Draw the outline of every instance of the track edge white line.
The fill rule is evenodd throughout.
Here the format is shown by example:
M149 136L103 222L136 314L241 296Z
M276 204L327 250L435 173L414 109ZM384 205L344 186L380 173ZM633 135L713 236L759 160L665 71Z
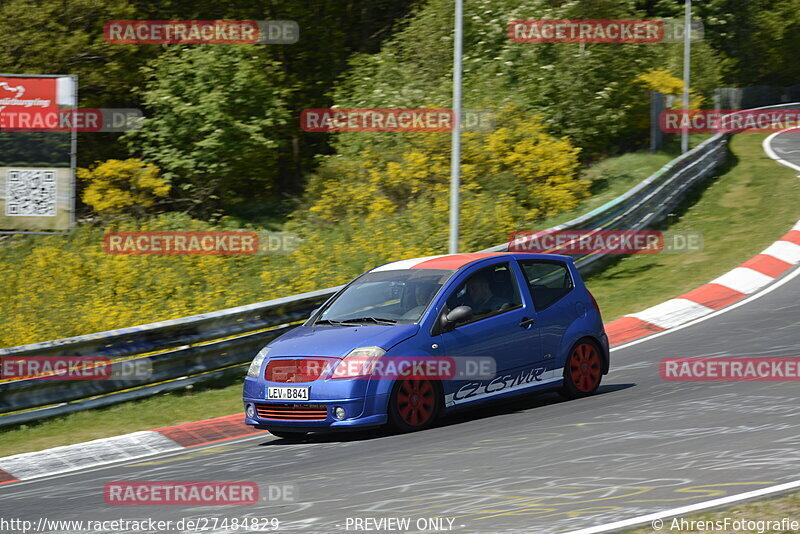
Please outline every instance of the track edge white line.
M695 504L631 518L601 525L567 532L562 534L598 534L650 523L656 520L662 520L682 515L710 509L769 495L786 492L796 489L800 489L800 480L794 481L747 492L702 502Z
M792 127L771 134L762 142L762 146L767 155L778 163L782 165L798 171L800 171L800 167L779 157L771 147L771 142L773 138L782 133L798 129L799 127Z

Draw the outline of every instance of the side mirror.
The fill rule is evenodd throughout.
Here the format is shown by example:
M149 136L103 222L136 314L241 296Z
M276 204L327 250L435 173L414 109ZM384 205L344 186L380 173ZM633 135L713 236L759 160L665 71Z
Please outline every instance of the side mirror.
M443 331L449 331L453 329L456 324L467 321L473 317L473 312L471 307L467 306L458 306L452 310L445 316L443 318Z

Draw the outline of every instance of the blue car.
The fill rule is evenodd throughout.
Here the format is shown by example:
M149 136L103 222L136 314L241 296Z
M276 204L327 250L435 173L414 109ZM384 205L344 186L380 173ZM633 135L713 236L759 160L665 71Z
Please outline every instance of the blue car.
M243 396L247 424L282 437L296 437L311 432L356 429L390 424L403 432L427 428L446 411L512 395L556 389L569 399L593 394L609 369L609 347L598 306L569 257L546 254L510 253L473 253L429 257L394 262L373 269L354 279L312 314L304 324L273 340L256 355L245 378Z

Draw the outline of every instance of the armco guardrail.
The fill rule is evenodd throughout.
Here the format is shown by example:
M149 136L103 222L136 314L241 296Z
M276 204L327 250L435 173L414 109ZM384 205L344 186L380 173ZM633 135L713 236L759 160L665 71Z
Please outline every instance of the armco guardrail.
M210 313L134 327L0 350L0 357L75 356L98 356L110 359L112 375L141 361L153 371L146 376L121 380L84 380L62 381L31 378L0 383L0 422L0 426L19 423L71 412L86 407L96 407L150 394L182 388L187 385L239 371L266 342L291 328L293 323L303 320L339 288L331 288Z
M622 195L582 216L551 228L545 231L574 230L611 230L616 229L639 230L657 227L683 199L687 191L700 182L713 174L714 170L724 161L727 153L727 142L731 134L719 133L706 140L693 149L671 161L652 175L635 186ZM576 264L583 273L589 272L614 257L606 255L587 255L576 257ZM776 109L797 107L800 103L787 103L783 104L751 109ZM490 251L505 251L509 246L505 243L485 250Z
M0 350L0 357L61 356L102 356L112 361L112 372L137 363L144 363L152 372L146 376L121 380L91 380L67 381L24 379L0 383L0 426L21 423L183 388L188 385L234 374L241 375L260 347L304 319L340 288L335 287L230 309L162 322ZM643 229L657 226L677 206L691 187L711 175L716 167L725 159L728 134L717 134L668 164L621 196L586 214L549 230L586 229ZM577 258L576 264L584 271L594 268L607 257L599 254ZM490 251L507 251L507 243L485 250ZM774 108L797 106L797 103L769 107Z
M549 229L547 231L572 230L580 229L589 230L601 230L624 229L639 230L653 227L660 223L681 200L687 190L700 181L712 174L714 169L725 159L728 134L719 134L708 139L690 151L672 161L619 197L596 209L580 217ZM576 259L576 264L584 271L606 257L601 255L587 255ZM485 250L490 251L506 251L509 245L505 243Z

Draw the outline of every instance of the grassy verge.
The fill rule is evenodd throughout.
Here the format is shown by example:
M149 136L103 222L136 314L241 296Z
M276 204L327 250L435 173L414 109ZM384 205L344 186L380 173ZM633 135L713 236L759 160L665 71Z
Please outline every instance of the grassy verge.
M766 135L746 133L733 137L730 146L732 156L721 174L709 182L686 203L687 207L675 214L669 227L669 231L700 231L705 239L702 253L645 255L628 256L586 280L587 285L600 303L604 319L609 322L627 313L637 312L693 289L732 269L761 251L785 233L800 217L800 182L795 171L779 165L764 154L761 144Z
M582 177L592 183L591 189L592 196L583 201L573 210L544 219L536 227L542 229L551 227L573 219L596 208L617 197L662 167L678 155L675 151L664 151L652 154L646 151L640 151L602 160L584 171Z
M156 428L236 413L242 410L241 398L242 386L238 383L221 389L208 389L196 392L189 390L158 395L147 399L120 404L105 408L85 411L50 419L37 424L22 425L8 429L0 429L0 457L66 445L143 430Z
M695 514L675 520L664 520L663 527L657 531L649 526L624 531L628 534L651 534L655 532L674 534L694 534L704 531L700 528L691 529L690 521L717 522L723 526L726 517L731 524L737 520L751 521L780 522L784 517L791 521L800 521L798 513L800 509L800 492L785 495L757 501L743 503L721 510ZM768 523L762 523L761 527L747 529L713 529L705 526L705 532L716 532L722 534L745 532L758 532L764 534L787 534L799 531L779 528L768 528ZM683 519L682 525L679 519Z
M673 159L680 155L680 141L678 136L671 136L661 151L652 154L647 149L601 160L585 169L582 174L582 178L591 182L591 197L584 200L574 209L545 219L536 225L536 229L545 229L569 221L593 210L621 195L641 181L654 173ZM691 149L709 138L710 134L690 134L689 142Z
M631 256L623 259L603 272L589 278L587 283L600 303L606 321L643 309L694 288L726 272L760 251L783 234L792 223L800 218L800 182L793 171L778 165L764 155L761 145L764 135L742 134L733 138L731 165L686 203L690 207L675 217L669 230L688 230L704 232L704 252L697 254ZM231 414L240 411L241 386L237 384L224 388L180 394L167 394L144 400L67 416L0 432L0 456L42 449L184 422ZM598 206L623 192L671 159L669 154L633 153L601 162L586 172L593 173L598 186L597 195L582 205L580 213ZM558 220L546 221L548 227L576 215L563 214ZM597 180L596 176L609 176L608 182Z

